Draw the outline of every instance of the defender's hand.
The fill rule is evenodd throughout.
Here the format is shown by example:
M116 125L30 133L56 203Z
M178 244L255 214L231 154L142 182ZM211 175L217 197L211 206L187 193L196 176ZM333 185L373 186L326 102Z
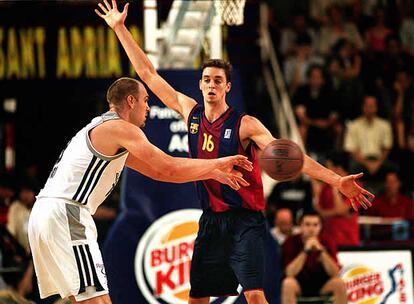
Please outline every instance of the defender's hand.
M242 176L242 173L234 169L229 172L226 172L220 169L217 169L212 172L212 178L221 183L229 186L233 189L237 191L238 190L242 187L246 187L250 185Z
M237 166L244 169L248 171L252 171L253 170L253 166L246 156L240 155L236 155L232 156L224 157L215 160L219 162L219 169L220 169L226 172L230 172L234 168L232 167Z

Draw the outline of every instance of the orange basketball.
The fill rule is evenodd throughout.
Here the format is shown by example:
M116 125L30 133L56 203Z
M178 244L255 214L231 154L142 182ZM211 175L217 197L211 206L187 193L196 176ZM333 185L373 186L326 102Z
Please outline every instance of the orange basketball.
M279 181L287 181L296 178L302 171L304 160L304 155L300 147L293 141L286 139L277 139L268 144L262 152L259 158L259 164L262 170L263 170L272 178Z

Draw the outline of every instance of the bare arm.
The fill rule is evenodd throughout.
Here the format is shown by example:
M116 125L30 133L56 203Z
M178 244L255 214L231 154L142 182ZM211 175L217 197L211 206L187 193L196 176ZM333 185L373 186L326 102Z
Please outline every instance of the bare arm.
M297 257L286 266L285 272L286 276L290 277L294 277L302 270L307 258L307 255L303 250Z
M135 70L139 76L166 106L180 113L186 122L189 114L192 109L197 103L195 100L177 91L166 82L157 72L149 59L133 38L133 37L124 24L128 9L128 4L126 4L122 12L118 11L116 0L112 0L112 6L105 0L104 1L105 6L99 2L99 6L103 12L103 14L97 10L95 11L114 31L125 50Z
M240 172L233 170L233 166L239 166L251 172L252 166L245 156L232 156L218 159L208 160L203 160L173 157L166 154L149 142L141 129L123 120L118 121L108 122L100 126L98 132L95 133L95 137L104 137L105 141L116 143L120 148L124 148L130 152L126 165L131 168L157 180L180 183L213 178L232 187L237 189L240 187L237 183L246 183L242 178Z
M375 196L361 187L355 181L362 176L362 173L354 175L350 175L342 177L320 164L305 154L304 159L304 163L302 172L313 178L320 180L333 186L338 188L345 196L349 198L354 209L357 210L356 203L360 204L365 209L372 205L366 196L372 198ZM267 128L257 119L247 115L242 118L240 129L240 138L244 147L245 147L250 140L256 143L256 144L262 151L269 143L275 139Z
M320 260L327 274L332 277L337 276L339 272L339 268L337 264L327 251L324 249L323 249L320 254Z

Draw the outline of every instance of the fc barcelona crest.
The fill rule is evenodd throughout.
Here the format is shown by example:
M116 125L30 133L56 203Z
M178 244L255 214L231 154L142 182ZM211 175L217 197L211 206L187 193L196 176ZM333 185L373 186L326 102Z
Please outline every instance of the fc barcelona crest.
M199 124L197 123L191 123L190 128L190 132L191 134L195 134L197 133L199 128Z

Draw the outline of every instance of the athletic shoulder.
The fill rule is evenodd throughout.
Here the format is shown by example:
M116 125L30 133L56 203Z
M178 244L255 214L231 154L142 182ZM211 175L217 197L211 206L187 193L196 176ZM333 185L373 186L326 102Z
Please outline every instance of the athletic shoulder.
M264 125L255 117L247 114L242 116L240 123L240 129L241 137L246 138L246 137L250 137L260 130L260 127Z
M244 147L247 145L248 141L253 141L261 150L270 142L275 139L268 129L262 124L260 120L253 116L248 115L244 115L241 120L240 127L240 139Z

